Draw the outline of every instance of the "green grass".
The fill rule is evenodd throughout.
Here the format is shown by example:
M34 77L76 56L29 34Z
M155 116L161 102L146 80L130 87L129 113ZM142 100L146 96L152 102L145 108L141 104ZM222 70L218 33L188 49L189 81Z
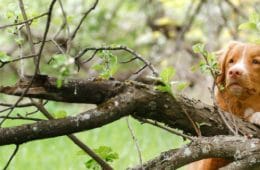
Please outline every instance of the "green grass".
M21 145L19 151L10 165L9 170L36 170L82 170L86 169L84 164L89 158L89 157L80 153L80 149L75 145L66 137L57 137L56 138L34 141ZM87 131L76 134L85 144L92 148L97 148L100 146L109 146L116 152L119 154L119 159L115 161L112 165L115 169L124 169L139 164L137 152L133 141L127 126L125 118L124 118L100 128ZM151 125L143 124L133 119L129 119L139 143L143 158L146 161L158 155L164 151L181 146L184 142L181 138L167 132ZM70 113L79 113L86 110L86 105L82 105L68 104L65 105L60 103L50 102L47 107L50 112L54 112L60 109L65 110ZM14 148L14 146L0 146L0 169L2 169L8 159ZM22 121L7 121L5 126L10 126L16 124L21 124ZM20 109L15 112L23 113L29 110Z

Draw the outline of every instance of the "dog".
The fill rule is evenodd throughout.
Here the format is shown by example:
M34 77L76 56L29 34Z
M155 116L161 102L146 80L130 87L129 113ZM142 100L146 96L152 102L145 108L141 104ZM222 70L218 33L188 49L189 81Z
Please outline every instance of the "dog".
M256 124L260 126L260 45L239 42L233 41L235 42L230 42L226 49L218 52L218 61L220 70L220 74L217 76L216 83L217 86L215 96L217 104L222 110L235 115L246 121ZM193 170L216 170L228 164L230 161L224 159L218 158L211 158L198 161L189 165L188 169Z
M255 124L260 125L260 45L252 44L237 42L231 42L228 46L226 50L224 50L222 55L219 56L219 63L221 72L216 81L218 87L216 93L216 100L219 107L223 110L230 113L235 115L245 120ZM220 88L223 87L223 89Z

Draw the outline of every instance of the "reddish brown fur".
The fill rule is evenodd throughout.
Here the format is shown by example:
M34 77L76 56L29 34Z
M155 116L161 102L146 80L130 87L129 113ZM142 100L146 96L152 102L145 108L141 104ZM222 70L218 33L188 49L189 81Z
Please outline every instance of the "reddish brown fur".
M233 114L241 118L256 124L260 125L260 120L251 116L256 113L260 114L260 45L242 43L238 42L231 42L228 46L221 54L218 59L221 72L217 79L217 83L218 87L224 87L224 90L217 90L215 95L217 103L220 108L225 111ZM225 165L229 163L227 160L216 158L211 158L195 162L189 166L189 170L216 170ZM233 66L239 62L243 57L245 62L244 66L243 64L244 71L239 70L240 75L236 76L231 74L235 71ZM246 115L246 109L251 108L255 113L249 114L251 115Z
M218 85L224 85L224 91L217 91L216 95L216 99L219 106L223 110L236 115L243 119L249 120L248 119L245 114L245 110L248 108L252 108L256 112L260 112L260 52L260 45L248 44L236 42L232 42L228 47L225 52L220 58L221 75L218 77L217 82ZM240 60L244 55L247 57L245 62L248 73L246 73L237 78L233 79L228 75L230 68ZM229 90L233 87L229 85L235 82L235 83L239 84L242 88L241 94L237 95L232 94L231 90ZM259 64L253 64L253 59L259 61ZM228 63L232 59L234 63Z

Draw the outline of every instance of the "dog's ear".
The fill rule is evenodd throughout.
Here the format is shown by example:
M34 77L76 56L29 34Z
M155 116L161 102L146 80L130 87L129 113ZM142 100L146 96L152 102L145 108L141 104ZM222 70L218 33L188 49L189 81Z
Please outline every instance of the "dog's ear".
M216 81L217 85L221 85L224 86L225 84L225 74L226 70L225 65L227 58L227 57L230 53L230 51L237 45L241 43L236 41L232 41L228 43L227 47L221 50L216 52L215 54L217 58L218 62L218 64L220 72L218 76L217 77Z

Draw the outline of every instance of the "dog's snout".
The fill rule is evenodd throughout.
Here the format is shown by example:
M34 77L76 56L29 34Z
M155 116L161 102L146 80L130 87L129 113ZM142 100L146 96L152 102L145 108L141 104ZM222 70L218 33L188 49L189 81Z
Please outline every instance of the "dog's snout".
M236 78L240 77L243 73L243 69L234 67L235 68L231 68L228 73L228 75L232 78Z

